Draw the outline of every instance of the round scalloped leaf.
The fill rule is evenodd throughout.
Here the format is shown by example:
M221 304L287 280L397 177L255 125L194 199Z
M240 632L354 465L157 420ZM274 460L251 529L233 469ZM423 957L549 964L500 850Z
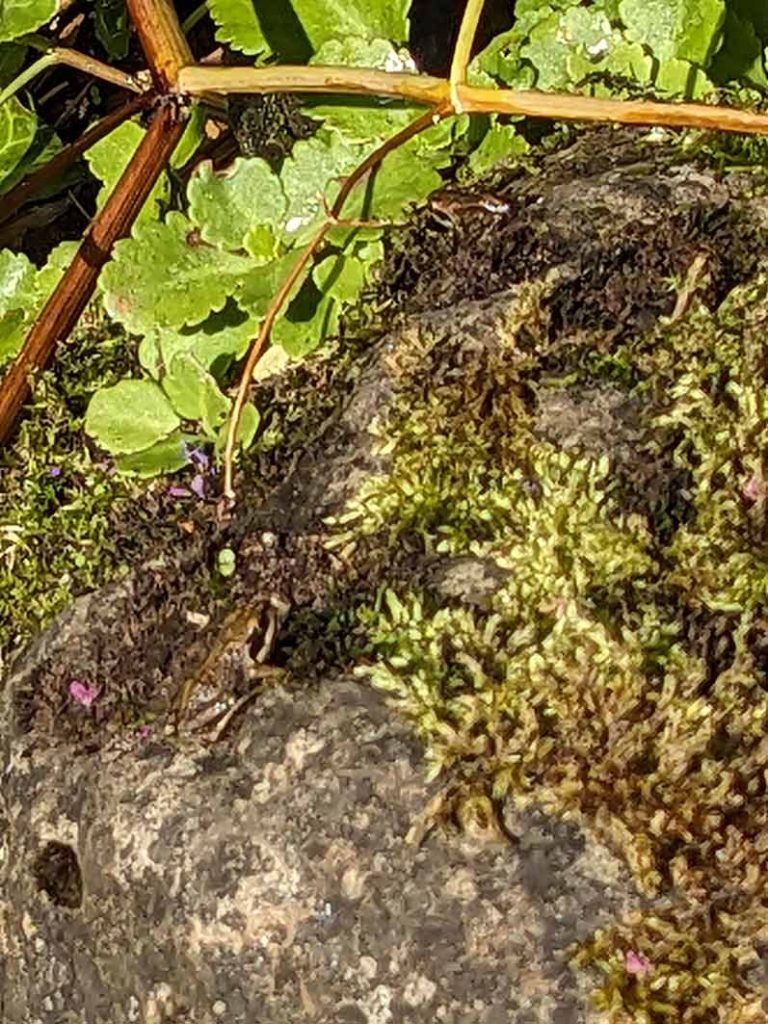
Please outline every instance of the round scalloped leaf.
M336 129L348 140L355 143L369 143L394 134L417 116L418 110L387 98L381 99L371 98L355 101L347 96L340 102L307 103L306 111L310 116L322 118L325 125ZM359 37L352 36L342 39L331 39L320 48L310 63L332 66L364 67L390 71L416 71L416 67L407 50L397 48L385 39L366 40Z
M620 15L626 26L626 33L628 37L648 47L655 56L662 60L672 58L687 60L704 66L717 47L725 17L725 0L621 0L619 7Z
M180 426L180 422L170 403L157 384L148 380L124 379L112 387L99 390L91 398L85 418L85 431L112 454L128 454L144 451L166 438Z
M213 436L227 415L230 403L228 398L221 393L215 380L198 359L191 352L182 352L174 356L168 373L162 378L161 385L175 412L184 419L200 421L208 434Z
M32 32L50 20L56 12L59 5L56 0L4 0L0 7L0 43L14 40L25 34Z
M127 121L115 129L107 136L94 144L86 153L86 159L92 172L102 183L97 199L97 207L101 208L130 162L146 131L135 121ZM163 174L153 189L138 216L136 222L147 220L157 220L160 212L160 206L169 198L170 188L167 176Z
M115 466L119 472L141 478L147 478L175 472L189 463L185 447L186 443L191 443L196 439L176 429L172 434L148 448L132 454L116 455Z
M263 225L279 227L283 222L287 204L280 180L265 161L259 158L237 158L225 173L216 173L210 162L206 161L197 168L188 185L189 213L193 222L199 226L201 237L207 242L236 250L243 248L245 237L254 229Z
M179 212L171 212L164 223L147 223L138 225L135 236L118 242L115 247L112 261L106 267L101 278L106 308L111 316L131 331L144 335L156 327L180 328L185 325L200 323L212 312L222 309L253 266L249 258L229 253L203 243L193 225Z
M297 142L283 165L280 178L288 203L283 230L285 240L291 245L303 244L309 239L318 222L324 215L322 200L331 179L343 177L352 171L361 159L360 150L350 145L336 133L329 133L326 137L319 135ZM338 192L337 182L333 191Z
M16 97L12 97L0 105L0 191L3 190L3 183L10 177L32 145L37 132L37 116L25 108Z

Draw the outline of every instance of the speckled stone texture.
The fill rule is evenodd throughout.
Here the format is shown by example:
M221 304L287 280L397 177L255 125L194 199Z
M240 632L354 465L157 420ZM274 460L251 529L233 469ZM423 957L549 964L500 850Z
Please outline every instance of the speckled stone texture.
M484 843L432 834L418 849L408 845L404 836L425 805L425 790L419 750L375 694L356 682L337 678L298 699L276 687L267 695L232 749L174 749L150 738L136 741L136 751L72 758L62 749L39 754L19 742L6 756L2 795L4 846L0 938L3 1024L158 1024L169 1021L287 1024L301 1021L370 1024L431 1021L464 1024L582 1021L581 998L561 952L615 910L627 891L619 868L587 844L577 830L534 816L513 823L519 842ZM72 850L72 861L46 880L40 863L61 849Z

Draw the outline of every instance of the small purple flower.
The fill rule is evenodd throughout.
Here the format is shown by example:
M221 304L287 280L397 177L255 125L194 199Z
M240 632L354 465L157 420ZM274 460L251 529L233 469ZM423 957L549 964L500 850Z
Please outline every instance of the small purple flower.
M73 700L78 703L87 708L91 707L98 697L100 693L100 689L78 680L72 680L69 685L69 693Z
M624 966L627 973L642 978L651 973L652 969L652 964L645 956L632 950L626 951Z
M150 725L144 724L139 728L138 733L139 737L143 740L148 739L151 735L152 731Z
M170 497L177 498L190 497L190 491L187 487L172 485L167 489L167 493Z
M199 468L202 473L207 473L210 468L210 459L208 455L200 449L196 448L191 448L189 454L191 459Z
M203 499L205 496L205 477L199 473L195 475L190 484L190 489L199 499Z
M49 475L55 478L61 476L61 467L56 465L50 467L49 471Z

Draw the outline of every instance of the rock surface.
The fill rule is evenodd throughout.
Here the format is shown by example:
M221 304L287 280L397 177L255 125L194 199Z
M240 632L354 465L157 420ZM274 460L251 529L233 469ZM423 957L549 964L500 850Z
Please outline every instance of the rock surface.
M162 1024L172 1022L247 1024L444 1022L448 1024L577 1024L590 1018L583 984L567 965L567 948L639 900L625 867L580 829L533 812L505 814L505 836L428 834L419 846L406 841L437 789L427 787L420 750L405 727L366 684L343 674L266 686L226 743L213 744L167 734L161 714L190 667L203 657L223 613L202 599L208 585L204 551L183 564L156 558L138 565L125 582L79 600L22 657L5 683L0 730L2 858L0 862L0 1019L6 1024ZM278 595L293 608L322 609L327 580L344 566L322 547L322 522L377 464L367 429L392 396L387 358L420 332L429 332L435 349L462 334L465 359L489 343L519 298L517 283L549 279L551 332L561 338L595 326L615 336L673 311L674 297L661 286L673 270L683 274L697 250L740 221L739 203L713 175L688 168L640 167L632 148L605 147L602 166L591 166L581 143L541 178L510 183L513 212L503 221L460 221L431 250L399 257L400 288L412 283L411 308L450 307L413 318L366 354L342 409L245 529L239 554L244 601ZM611 452L621 465L636 438L633 410L610 387L540 396L537 429L569 448ZM494 569L470 560L415 565L447 600L481 606L494 586ZM74 677L98 681L105 698L91 710L68 706L67 685ZM713 252L707 286L714 297L735 279L726 252ZM220 679L243 693L238 665L221 662ZM662 247L683 222L694 226L675 252ZM455 253L439 269L440 246Z

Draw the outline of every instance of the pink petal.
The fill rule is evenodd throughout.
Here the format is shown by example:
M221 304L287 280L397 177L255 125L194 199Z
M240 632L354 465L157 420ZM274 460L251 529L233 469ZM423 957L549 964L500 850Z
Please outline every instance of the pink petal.
M625 957L625 969L628 974L643 977L649 974L652 970L652 964L646 957L631 950L626 952Z
M763 489L762 482L757 474L753 474L747 483L743 488L742 493L744 499L752 503L756 502L759 498Z
M87 684L77 680L73 680L69 685L69 693L73 700L85 707L90 707L99 696L100 690Z

